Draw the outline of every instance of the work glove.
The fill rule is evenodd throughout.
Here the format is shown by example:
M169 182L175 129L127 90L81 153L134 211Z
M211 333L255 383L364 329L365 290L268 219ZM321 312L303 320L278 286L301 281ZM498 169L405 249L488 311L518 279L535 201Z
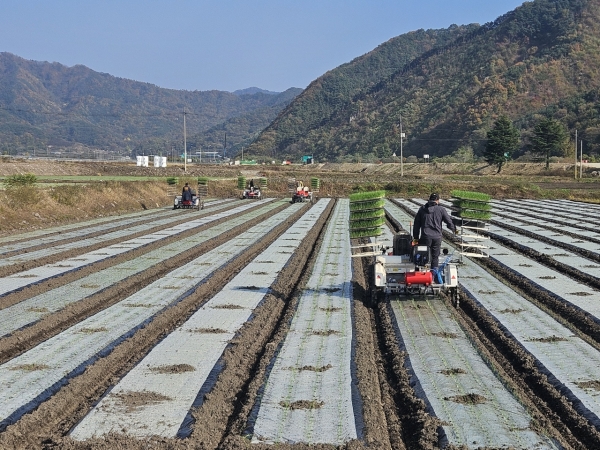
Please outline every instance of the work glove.
M458 235L459 233L459 231L457 227L454 231L454 234Z
M419 242L418 239L413 239L412 244L412 246L417 246Z

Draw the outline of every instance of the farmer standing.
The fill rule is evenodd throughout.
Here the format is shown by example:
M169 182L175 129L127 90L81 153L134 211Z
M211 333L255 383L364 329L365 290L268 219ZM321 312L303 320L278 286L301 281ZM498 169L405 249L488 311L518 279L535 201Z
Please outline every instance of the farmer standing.
M441 248L442 236L442 222L445 222L448 228L455 234L456 228L445 208L439 205L439 194L433 192L429 198L428 202L420 208L415 218L413 229L413 238L418 241L419 245L425 245L429 247L431 251L431 269L438 268Z

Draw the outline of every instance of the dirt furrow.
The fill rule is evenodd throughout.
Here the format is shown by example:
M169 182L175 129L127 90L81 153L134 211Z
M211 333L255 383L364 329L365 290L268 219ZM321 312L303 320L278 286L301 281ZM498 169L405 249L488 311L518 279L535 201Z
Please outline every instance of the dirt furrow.
M2 267L0 267L0 277L5 277L13 274L60 261L66 259L71 258L103 248L133 239L157 232L163 229L179 225L184 224L190 220L189 212L185 210L183 217L179 220L175 220L167 225L154 226L142 231L89 245L63 251L50 255ZM110 230L111 232L129 228L129 226L120 227L116 230ZM77 241L79 239L73 239L69 242ZM219 212L223 208L218 208ZM206 213L210 214L210 210ZM101 235L105 233L98 233Z
M472 336L482 354L489 354L489 361L507 374L509 382L518 386L517 397L527 404L534 405L541 415L540 422L564 446L579 449L600 448L600 433L591 423L575 410L571 402L548 379L539 363L524 348L521 344L506 333L501 325L483 308L462 292L459 313L463 320L463 326ZM566 303L551 293L540 288L533 282L508 268L492 258L481 258L476 261L517 292L545 310L553 312L553 316L563 324L568 325L589 342L598 346L598 324L586 313ZM450 241L456 240L453 234L444 231L445 238ZM393 202L410 215L414 214L398 203ZM537 260L536 255L527 255Z
M537 425L550 434L566 448L582 449L600 448L600 432L574 409L572 403L565 397L550 383L537 362L520 344L505 333L501 325L469 297L460 293L460 309L456 311L462 319L463 327L471 333L479 349L498 370L505 374L504 379L509 380L516 397L527 406L536 419Z
M170 211L162 210L157 211L154 215L147 217L142 217L137 220L133 220L129 223L119 225L117 223L125 218L117 217L114 219L117 224L113 223L106 223L104 228L94 232L82 233L73 237L57 237L50 242L44 242L37 244L28 240L30 245L25 248L9 251L2 254L3 257L10 257L16 255L30 253L34 251L51 247L64 245L81 240L98 237L110 232L120 231L138 225L144 220L148 224L158 220L164 219L170 216L176 216ZM61 235L64 233L50 233L47 236ZM16 240L10 244L21 242Z
M94 295L72 304L61 310L47 316L30 326L15 332L0 340L0 364L23 353L33 347L73 325L122 300L162 277L166 273L191 261L242 233L250 227L260 223L266 218L285 208L284 205L216 237L203 244L162 262L151 268L124 280Z
M493 220L490 222L497 226L524 236L533 238L546 243L578 254L592 261L600 262L600 253L594 252L566 243L560 242L550 238L535 233L498 221ZM554 232L567 235L581 240L583 237L557 229L549 227L543 227ZM600 241L586 237L582 239L587 241L600 243Z
M252 370L248 371L246 380L239 379L242 395L229 424L227 432L218 448L224 450L246 448L248 441L245 437L245 431L269 367L279 347L285 338L297 305L299 292L307 281L317 252L321 243L321 235L335 205L332 203L306 237L305 242L297 251L292 260L279 275L274 285L273 293L255 314L258 316L267 313L263 310L277 310L276 321L269 325L270 334L262 347L257 347L255 353L256 357ZM212 417L211 409L219 408L219 402L213 402L210 409L201 408L197 414L198 423L206 423L207 417ZM245 327L240 334L240 338L252 336L252 332ZM262 449L269 449L273 447L265 444L253 444L251 448ZM217 389L226 395L226 384L215 385L214 393ZM321 448L307 445L300 444L292 448ZM289 448L284 444L278 444L278 448ZM250 321L248 328L253 325ZM214 448L206 446L200 448Z
M35 448L58 445L63 449L71 440L62 436L86 414L90 407L108 387L116 381L132 367L164 336L184 321L238 272L297 220L303 211L300 211L278 226L261 241L245 250L240 256L216 272L208 281L197 288L195 292L177 304L158 315L147 325L139 330L130 338L115 347L109 355L99 359L87 368L83 374L70 380L68 384L30 414L25 415L13 425L9 426L0 437L0 448L19 448L25 445ZM92 448L97 448L93 443ZM114 446L108 448L120 448Z
M229 217L225 217L201 226L187 230L176 235L170 236L130 250L120 253L113 257L107 258L95 263L89 264L76 270L65 272L58 276L25 286L16 291L0 295L0 309L11 306L23 300L53 289L55 288L82 278L90 274L122 263L139 257L159 248L174 242L182 240L199 232L206 229L218 226L228 221ZM63 258L70 258L76 255L68 252ZM244 212L249 212L261 206L257 204L257 207L249 209ZM171 226L164 226L158 231L169 228ZM218 211L222 212L235 207L233 207Z
M579 239L581 236L564 230L546 226L547 225L541 225L534 220L540 217L537 215L525 213L519 209L518 214L518 220L530 225L534 225L564 234ZM562 221L555 218L551 218L544 215L543 220L549 222L559 225L565 225L586 231L597 232L597 229L585 226L577 222L572 222ZM501 217L505 217L510 219L514 219L514 214L512 215L505 211L501 210L493 210L493 216ZM596 239L587 237L586 240L593 242L600 243L600 239ZM503 226L502 221L491 221L499 226ZM523 216L532 218L530 220L524 219Z

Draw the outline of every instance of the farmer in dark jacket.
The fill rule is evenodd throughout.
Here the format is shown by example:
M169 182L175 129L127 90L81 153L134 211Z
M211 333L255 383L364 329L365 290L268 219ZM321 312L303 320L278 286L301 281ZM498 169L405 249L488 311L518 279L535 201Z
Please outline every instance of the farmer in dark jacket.
M190 188L188 183L186 183L182 191L182 201L184 202L188 201L192 201L192 193L191 188Z
M438 268L442 237L442 222L445 222L448 228L455 234L456 228L445 208L439 205L439 195L436 193L432 193L429 198L428 202L420 208L415 218L413 230L413 235L414 239L419 241L419 245L426 245L430 247L431 253L431 269Z

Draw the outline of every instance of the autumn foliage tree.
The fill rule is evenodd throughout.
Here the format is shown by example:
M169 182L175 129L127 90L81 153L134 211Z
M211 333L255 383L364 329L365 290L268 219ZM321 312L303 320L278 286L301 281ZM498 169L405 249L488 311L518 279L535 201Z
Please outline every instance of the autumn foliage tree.
M520 140L520 133L512 123L508 117L503 115L495 123L493 128L487 134L487 143L482 155L489 164L497 166L499 174L504 163L511 158L511 154L518 148Z

